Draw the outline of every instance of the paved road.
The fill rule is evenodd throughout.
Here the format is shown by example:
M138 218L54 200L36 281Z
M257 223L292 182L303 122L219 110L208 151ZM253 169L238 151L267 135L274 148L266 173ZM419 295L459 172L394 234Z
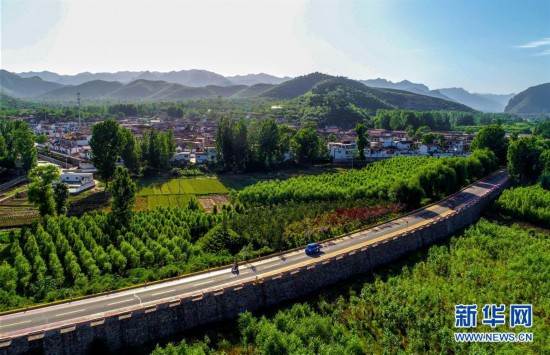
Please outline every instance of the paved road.
M228 286L236 286L243 282L279 273L308 262L314 262L331 257L343 251L357 248L389 237L396 232L414 228L427 223L437 217L451 213L449 206L456 208L483 194L496 185L504 182L507 176L506 172L501 172L473 185L451 198L402 218L328 242L323 243L322 253L315 257L308 256L301 250L287 253L240 266L240 273L236 275L232 274L229 269L214 271L162 283L71 302L23 312L14 313L0 317L0 338L11 337L100 318L113 313L121 314L135 307L153 305L159 301L186 295L191 295Z

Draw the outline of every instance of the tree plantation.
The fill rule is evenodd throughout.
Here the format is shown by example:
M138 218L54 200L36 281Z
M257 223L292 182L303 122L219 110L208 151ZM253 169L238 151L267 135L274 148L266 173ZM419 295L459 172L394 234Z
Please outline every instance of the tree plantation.
M339 174L324 174L316 176L299 177L281 181L271 181L259 183L248 187L238 192L237 197L241 202L256 205L274 204L292 201L327 201L364 198L386 200L392 198L396 202L408 203L413 207L418 206L424 196L435 200L455 191L467 183L472 182L494 170L496 166L495 156L489 151L478 151L468 158L452 158L434 159L426 157L399 157L374 164L360 170L354 170ZM404 201L412 191L416 191L416 201ZM409 192L402 193L403 189Z

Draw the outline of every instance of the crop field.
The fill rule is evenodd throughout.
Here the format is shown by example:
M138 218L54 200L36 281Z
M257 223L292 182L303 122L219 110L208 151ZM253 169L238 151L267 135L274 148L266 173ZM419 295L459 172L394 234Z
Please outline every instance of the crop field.
M230 191L216 178L176 178L171 180L159 179L144 179L137 182L138 188L137 197L143 199L147 199L147 209L153 209L158 206L169 207L185 207L192 196L208 195L213 194L226 194Z

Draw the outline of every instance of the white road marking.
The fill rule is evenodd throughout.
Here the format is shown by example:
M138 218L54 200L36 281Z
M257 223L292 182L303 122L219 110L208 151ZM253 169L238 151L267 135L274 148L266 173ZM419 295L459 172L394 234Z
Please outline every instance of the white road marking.
M139 300L140 304L140 306L144 307L143 306L142 301L139 296L136 296L138 295L134 293L134 296Z
M152 296L155 296L168 293L176 291L175 289L171 289L171 290L164 291L156 293L153 293Z
M118 302L109 303L108 306L115 305L117 304L129 302L135 300L133 299L125 299L127 300L116 301Z
M23 321L15 323L4 325L0 325L0 328L4 328L13 326L22 324L29 323L32 321L30 320L26 320L28 321Z
M208 281L207 281L199 283L194 284L193 286L197 286L205 284L214 282L216 280L210 280Z
M55 315L55 317L58 317L66 315L80 312L85 311L85 309L81 309L73 311L72 311L59 314Z

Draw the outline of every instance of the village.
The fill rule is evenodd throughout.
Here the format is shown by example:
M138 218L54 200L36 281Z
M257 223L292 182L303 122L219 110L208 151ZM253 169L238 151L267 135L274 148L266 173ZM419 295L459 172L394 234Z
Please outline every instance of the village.
M44 143L36 143L40 159L63 167L62 180L69 184L71 194L77 194L95 186L93 175L95 169L91 162L91 149L89 143L92 136L92 127L99 119L80 123L75 121L53 123L43 120L38 121L33 117L24 117L36 135L44 135L47 139ZM177 148L171 159L172 165L177 167L206 164L211 167L215 166L217 155L215 138L217 130L217 120L200 118L169 120L154 118L128 117L120 120L120 125L129 129L138 138L146 131L154 129L160 131L173 130ZM369 146L365 150L366 161L376 161L398 156L427 156L440 157L467 156L469 146L475 135L461 132L435 132L438 138L429 144L423 143L421 137L409 137L406 131L377 129L368 129ZM353 129L342 129L336 126L327 126L317 129L318 133L326 142L333 164L352 164L357 161L358 153L356 142L357 135ZM286 124L295 129L300 129L298 125L286 122L280 118L276 124ZM284 161L290 161L294 158L288 151L284 156ZM117 164L123 165L123 160Z

